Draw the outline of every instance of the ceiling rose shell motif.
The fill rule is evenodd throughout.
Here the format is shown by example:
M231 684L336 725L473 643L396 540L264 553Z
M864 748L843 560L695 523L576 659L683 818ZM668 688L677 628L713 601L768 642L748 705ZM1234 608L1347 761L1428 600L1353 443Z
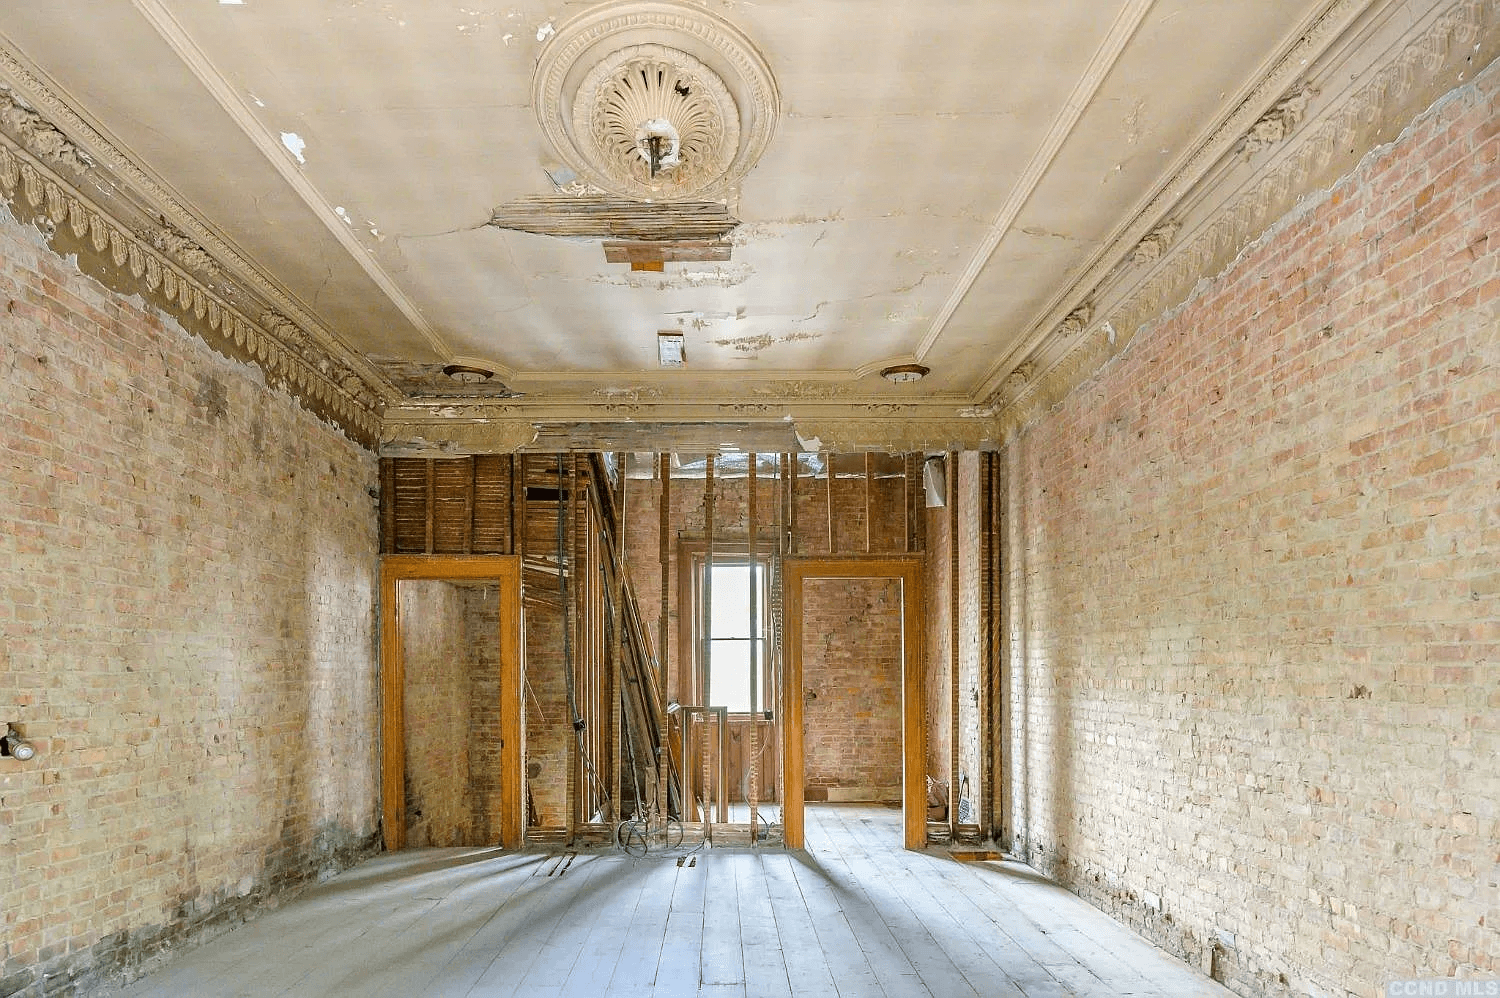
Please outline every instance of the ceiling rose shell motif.
M562 26L541 54L533 82L533 105L540 124L558 157L589 183L615 195L646 200L672 200L718 196L735 186L756 163L771 138L779 112L779 96L765 60L736 28L703 9L663 0L595 7Z

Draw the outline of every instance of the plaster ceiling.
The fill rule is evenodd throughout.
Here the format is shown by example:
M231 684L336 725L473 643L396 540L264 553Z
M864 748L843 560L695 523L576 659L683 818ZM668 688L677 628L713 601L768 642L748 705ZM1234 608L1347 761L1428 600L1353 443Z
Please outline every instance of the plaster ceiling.
M896 0L717 0L695 8L732 25L760 51L781 101L763 156L723 198L736 219L729 261L667 264L656 274L606 262L599 240L530 234L487 225L497 205L558 192L548 171L558 163L532 108L533 74L548 45L593 3L465 0L54 0L5 6L0 24L6 43L96 129L353 352L368 358L402 390L421 392L423 373L455 360L493 369L506 388L530 400L595 399L626 391L690 405L743 394L794 395L812 385L862 397L980 402L1078 302L1076 281L1108 253L1181 166L1331 4L1326 0L1057 0L956 0L935 5ZM688 365L671 370L657 365L657 331L684 332ZM921 383L894 386L878 376L883 366L916 361L932 369Z

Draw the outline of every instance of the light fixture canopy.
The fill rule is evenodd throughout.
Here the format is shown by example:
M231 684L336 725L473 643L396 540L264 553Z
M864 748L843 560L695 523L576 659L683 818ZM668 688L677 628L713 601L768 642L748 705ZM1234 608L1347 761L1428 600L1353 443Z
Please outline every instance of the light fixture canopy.
M494 375L494 371L463 364L449 364L443 368L443 373L454 381L466 384L476 384L490 380Z
M920 364L901 364L884 368L880 372L881 376L894 383L906 383L918 381L930 373L930 369Z

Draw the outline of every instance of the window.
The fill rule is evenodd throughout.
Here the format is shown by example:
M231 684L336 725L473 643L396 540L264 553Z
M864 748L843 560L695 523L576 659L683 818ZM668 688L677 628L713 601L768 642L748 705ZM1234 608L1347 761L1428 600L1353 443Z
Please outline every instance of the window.
M763 637L767 613L764 584L765 573L763 564L716 562L712 565L708 599L706 654L707 705L727 707L731 712L742 713L766 710L764 670L765 641Z

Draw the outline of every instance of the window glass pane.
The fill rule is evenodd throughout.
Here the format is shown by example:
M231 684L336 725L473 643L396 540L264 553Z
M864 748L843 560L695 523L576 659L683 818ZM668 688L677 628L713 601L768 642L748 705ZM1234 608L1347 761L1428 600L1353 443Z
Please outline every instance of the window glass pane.
M758 580L760 575L759 565L753 574L750 566L745 564L713 565L710 599L710 615L713 638L750 638L750 623L749 602L752 577ZM758 598L758 614L763 627L766 613L763 593Z
M714 640L710 650L709 691L708 706L725 706L732 712L745 712L751 710L750 687L751 642L747 640ZM758 703L759 708L764 709L764 703Z

